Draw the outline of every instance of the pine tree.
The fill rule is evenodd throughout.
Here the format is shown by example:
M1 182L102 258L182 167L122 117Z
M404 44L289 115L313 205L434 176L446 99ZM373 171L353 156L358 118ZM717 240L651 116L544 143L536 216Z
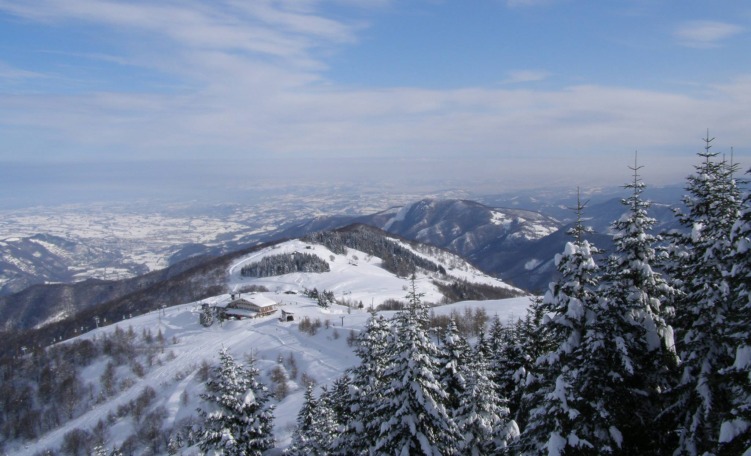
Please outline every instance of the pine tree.
M744 199L740 217L731 230L731 242L732 248L729 263L733 265L728 276L731 306L728 316L727 344L735 349L733 364L722 370L723 381L731 391L731 408L727 416L723 417L720 429L718 454L751 454L751 383L749 379L751 375L751 193L747 193ZM747 174L751 174L750 169Z
M454 420L462 437L459 447L460 454L475 456L493 454L498 454L509 448L510 443L519 437L519 430L515 421L509 418L509 410L506 404L506 399L499 396L496 386L490 377L489 367L481 352L476 351L474 356L461 365L461 369L464 386L459 393L458 406L454 414Z
M203 304L201 310L199 317L199 321L202 326L207 327L211 326L214 322L214 314L212 308L207 304Z
M436 359L438 369L437 374L437 378L447 395L447 411L452 415L458 409L460 402L460 397L464 391L465 385L464 373L467 369L462 369L462 365L466 363L470 356L470 348L466 340L462 337L457 328L455 320L452 318L442 338L442 342Z
M225 347L219 351L220 365L214 369L212 378L207 382L206 392L200 396L214 407L211 411L199 410L199 414L204 420L204 427L200 441L200 448L205 451L213 449L220 451L227 455L260 455L266 450L273 447L274 441L272 433L273 415L273 405L267 404L270 396L266 387L257 382L258 371L252 364L247 367L236 363Z
M290 446L286 449L285 454L287 455L324 454L319 448L315 447L315 443L312 435L313 429L316 423L316 417L317 401L313 394L313 384L308 384L304 397L303 404L297 415L297 426L293 434Z
M456 445L460 438L456 427L446 411L445 406L447 395L435 377L437 349L428 336L428 314L421 301L421 294L417 294L413 275L410 291L407 296L409 303L408 308L397 313L393 325L396 332L391 339L388 352L392 354L384 374L383 399L375 410L379 424L379 437L372 451L378 454L424 455L428 456L447 455L456 453Z
M390 324L381 316L377 315L374 309L370 309L370 317L362 333L358 336L355 347L355 352L360 359L360 364L350 371L351 379L347 395L340 399L349 411L350 416L340 436L335 440L333 454L349 455L356 454L366 454L370 448L375 446L380 430L380 423L376 415L375 410L382 400L383 384L383 373L387 367L388 349L387 343L390 336Z
M297 422L297 427L294 433L290 447L285 451L285 455L296 456L309 456L328 455L336 432L336 424L333 412L328 406L324 400L316 400L313 393L313 385L308 385L305 393L303 405L298 413Z
M716 157L717 153L711 151L711 140L707 134L704 151L698 154L703 161L695 167L695 174L688 177L687 195L683 200L688 213L678 213L678 219L687 232L670 234L672 261L666 267L675 280L673 286L679 290L675 303L676 316L672 323L676 332L676 344L681 361L679 382L672 392L672 404L668 411L675 419L679 442L676 452L688 455L697 455L712 451L718 444L721 422L731 409L732 391L721 379L720 370L733 364L735 350L728 342L728 321L730 317L732 300L728 280L733 265L728 262L731 255L730 231L739 217L740 205L740 193L733 176L736 166Z
M551 456L565 454L598 454L609 449L609 444L599 448L594 445L607 438L607 428L602 436L602 429L592 429L586 421L585 410L579 410L584 406L577 390L578 373L586 347L582 347L582 341L590 323L594 318L597 297L595 291L597 284L597 266L592 255L599 251L583 237L589 230L584 226L582 218L583 204L577 200L577 221L569 232L574 241L567 243L562 254L556 255L556 264L560 278L551 283L543 301L546 312L552 315L543 322L556 347L549 353L538 358L534 366L539 376L534 391L528 392L528 400L532 407L527 425L522 434L521 444L525 454L547 454Z
M526 429L530 412L535 406L536 397L535 393L539 388L544 370L544 365L538 367L536 363L538 358L552 351L555 347L552 337L549 333L550 327L543 323L548 311L542 297L533 297L525 317L518 326L518 340L521 345L522 361L522 367L514 374L514 379L517 383L516 390L509 397L511 411L515 420L521 429Z
M523 323L520 319L512 326L504 328L496 315L490 331L492 352L489 364L491 375L491 379L497 386L499 395L507 399L511 416L516 416L519 411L524 383L527 371L525 367L525 349L521 335Z
M617 436L614 447L625 454L644 454L664 444L662 440L665 431L654 424L661 411L664 391L670 386L670 374L676 365L672 328L664 321L670 310L665 305L673 295L672 289L662 277L652 269L656 256L654 244L660 240L650 233L655 221L646 214L650 204L641 198L644 186L638 174L640 167L635 163L633 170L633 182L624 186L633 193L621 203L629 209L623 216L611 225L616 252L609 257L599 292L601 297L592 329L585 336L583 344L592 350L587 354L589 362L579 374L581 382L587 375L590 379L584 382L582 394L594 400L592 404L598 415L609 417L610 433Z
M335 400L331 400L327 390L324 387L322 394L318 401L317 414L317 425L314 430L314 438L317 443L317 447L323 451L323 454L331 454L333 448L333 444L340 431L340 427L337 421L337 417L333 407L338 402Z
M324 388L321 397L321 401L325 403L328 408L333 412L335 420L338 425L344 426L352 420L352 413L349 404L347 400L350 393L351 377L346 373L335 380L329 389Z

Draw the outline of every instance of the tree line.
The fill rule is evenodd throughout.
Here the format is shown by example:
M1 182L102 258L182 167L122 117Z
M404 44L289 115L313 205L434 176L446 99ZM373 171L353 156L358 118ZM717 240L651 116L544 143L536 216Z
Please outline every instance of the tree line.
M260 261L245 265L241 269L241 275L245 277L266 277L277 276L296 272L315 273L330 272L330 265L324 260L313 254L302 252L292 252L294 253L272 255L264 257Z
M445 275L446 271L444 267L428 259L418 255L396 241L370 229L364 229L360 225L341 230L315 233L305 237L307 241L323 245L336 254L346 255L348 247L382 259L383 269L395 274L400 277L408 277L415 272L417 268Z

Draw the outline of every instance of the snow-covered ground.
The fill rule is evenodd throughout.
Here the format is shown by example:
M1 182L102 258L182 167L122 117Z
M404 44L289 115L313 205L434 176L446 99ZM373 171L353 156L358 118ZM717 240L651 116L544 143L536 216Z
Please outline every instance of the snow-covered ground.
M334 291L337 298L345 297L356 302L363 301L366 308L387 298L404 299L408 282L380 268L380 259L350 249L347 255L335 255L324 247L291 240L277 247L252 254L234 263L228 271L228 284L237 290L249 285L263 285L272 291L259 293L278 304L277 313L261 318L217 323L207 328L198 324L201 304L227 302L229 295L222 295L157 311L94 330L79 337L101 339L104 335L131 328L138 336L148 330L153 334L162 333L167 344L142 378L134 377L135 383L105 402L96 405L82 415L13 453L32 455L44 449L59 447L65 434L75 428L90 429L116 411L118 407L136 398L145 387L150 386L158 393L152 407L164 406L168 412L164 427L171 427L187 416L195 415L204 385L198 378L200 365L204 360L216 365L220 348L225 346L239 362L247 355L255 357L263 382L270 384L270 371L279 365L287 373L289 394L276 404L274 431L278 448L287 447L304 394L303 374L320 385L328 384L358 362L347 339L361 330L369 316L366 310L335 305L323 309L299 292L304 288ZM243 278L239 272L241 267L266 255L295 251L313 253L329 261L331 272L318 274L292 274L261 279ZM483 308L491 318L497 314L502 321L511 321L524 315L530 299L523 297L503 300L462 302L434 308L435 315L444 315L457 310ZM111 428L107 447L119 446L134 430L128 419L118 419ZM97 382L104 372L106 359L95 362L85 369L85 382ZM426 292L425 301L438 300L437 291L425 275L417 278L418 291ZM303 318L321 322L322 326L314 336L298 329ZM282 310L293 313L296 321L283 323L278 318ZM470 277L480 275L475 269L455 269L456 274ZM382 312L388 317L394 312ZM481 277L482 281L495 279Z
M93 248L100 253L99 261L114 257L128 265L145 266L150 270L163 269L177 246L195 243L213 245L254 235L271 232L294 220L300 221L319 216L371 214L427 196L422 193L396 193L381 189L365 191L361 188L346 189L324 184L309 187L291 186L262 192L262 196L241 199L242 203L207 204L199 202L159 202L143 201L110 203L106 202L17 209L0 209L0 241L11 241L41 233L53 235ZM79 269L76 279L81 280L91 277L105 279L127 278L139 273L126 269L120 270L94 266L97 261L87 258L73 258L73 265ZM446 190L428 196L439 198L467 197L466 192Z
M337 299L363 303L366 307L371 306L376 307L388 299L402 300L406 293L407 281L381 268L382 260L354 249L348 249L346 255L335 254L322 245L308 243L298 240L292 240L238 259L229 269L229 289L237 291L251 285L261 285L278 293L316 288L321 291L325 290L333 291ZM243 277L240 273L243 266L258 261L267 256L282 254L291 254L296 252L314 254L329 264L330 272L315 274L297 273L265 278L253 278ZM444 266L448 276L453 278L523 292L495 278L489 276L476 269L457 256L435 248L431 255L414 250L404 242L396 241L403 247L411 250L418 255ZM438 275L424 275L418 274L416 283L419 291L425 294L424 302L439 303L443 296L432 282Z

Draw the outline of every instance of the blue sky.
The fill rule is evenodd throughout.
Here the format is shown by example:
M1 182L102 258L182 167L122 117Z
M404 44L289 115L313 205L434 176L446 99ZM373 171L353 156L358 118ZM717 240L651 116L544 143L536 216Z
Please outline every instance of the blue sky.
M502 190L541 183L583 186L625 182L634 150L639 150L647 183L677 182L688 174L708 127L720 153L731 149L746 167L751 135L751 6L747 1L719 1L433 0L393 1L389 0L189 1L0 0L0 162L45 164L211 162L233 169L256 168L266 159L300 176L314 171L328 179L352 175L405 181L430 177L450 185L482 184Z

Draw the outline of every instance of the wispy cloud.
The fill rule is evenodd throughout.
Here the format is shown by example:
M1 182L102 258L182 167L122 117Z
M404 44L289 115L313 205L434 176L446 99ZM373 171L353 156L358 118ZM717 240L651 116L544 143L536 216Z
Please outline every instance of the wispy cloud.
M709 48L718 47L725 40L742 33L746 30L743 27L730 23L715 21L689 21L678 26L673 32L673 36L679 44L689 47L698 48Z
M33 79L44 78L45 76L40 73L17 68L1 61L0 62L0 80L4 79L9 80L20 80Z
M533 70L517 70L509 72L507 77L500 82L502 84L513 84L531 82L541 81L547 79L550 75L547 71Z
M222 50L228 52L244 52L283 60L287 63L302 67L315 67L321 64L315 56L315 51L328 45L350 42L355 39L357 26L347 24L296 8L288 8L270 0L256 0L251 3L231 0L203 4L179 2L168 0L156 3L148 2L130 2L114 0L40 0L32 5L27 2L12 0L0 0L0 10L28 19L49 22L76 21L122 28L132 34L140 32L171 41L182 50ZM158 38L153 44L159 44Z
M475 164L489 172L485 163L503 157L536 160L533 167L552 157L562 161L576 153L606 156L614 150L674 148L676 144L693 146L696 133L721 124L717 137L728 136L741 143L751 143L751 133L743 121L751 118L750 85L747 78L703 89L701 96L618 87L604 83L543 91L538 85L513 85L550 78L546 71L525 69L509 72L497 87L430 90L415 87L378 89L344 87L326 78L327 55L356 42L364 24L326 17L318 0L302 0L298 2L221 0L216 2L77 0L0 0L0 10L33 21L70 24L89 24L116 29L128 42L110 55L80 51L86 58L115 61L125 76L132 65L167 75L179 90L127 92L114 85L71 94L52 90L39 94L0 92L0 128L30 134L18 144L34 142L30 152L46 159L65 150L79 154L71 158L104 158L98 154L135 158L183 159L189 157L242 158L275 157L392 158L404 156L444 157ZM676 36L712 44L739 31L696 33ZM0 64L0 77L31 77L35 74ZM19 148L12 146L0 150L0 159L13 159ZM373 8L385 4L385 0L368 0ZM537 2L517 0L513 3L529 5ZM356 0L331 0L353 4Z

